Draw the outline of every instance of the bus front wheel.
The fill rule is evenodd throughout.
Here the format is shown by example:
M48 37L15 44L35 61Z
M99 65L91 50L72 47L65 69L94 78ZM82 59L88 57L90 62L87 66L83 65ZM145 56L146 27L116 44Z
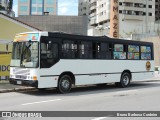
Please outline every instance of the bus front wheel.
M128 87L130 85L131 75L128 73L126 72L122 74L121 77L120 82L116 83L115 82L116 86L123 88Z
M59 92L64 94L70 92L72 85L72 81L70 76L68 75L64 75L60 77L58 84L58 90Z

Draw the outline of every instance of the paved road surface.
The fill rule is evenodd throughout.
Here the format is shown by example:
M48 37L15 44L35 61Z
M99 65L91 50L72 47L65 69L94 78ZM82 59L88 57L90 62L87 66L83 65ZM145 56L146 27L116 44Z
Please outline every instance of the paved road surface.
M120 88L116 88L114 85L110 85L102 87L93 86L85 87L81 87L75 88L68 94L57 94L57 92L54 88L53 90L39 91L14 92L10 93L1 93L0 96L0 111L160 111L160 82L141 82L137 83L132 83L130 87L124 89ZM83 120L81 119L88 120L142 120L140 119L147 120L159 120L160 118L113 118L109 117L109 118L102 116L103 117L99 117L77 118L69 118L65 117L61 118L55 118L53 119L64 120L71 120L69 119L76 120L74 119Z

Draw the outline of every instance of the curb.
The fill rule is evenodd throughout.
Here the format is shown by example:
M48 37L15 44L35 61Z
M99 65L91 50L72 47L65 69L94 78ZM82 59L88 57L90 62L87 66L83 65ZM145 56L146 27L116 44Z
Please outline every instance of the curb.
M1 89L0 92L1 93L14 92L23 91L32 90L36 90L36 88L30 87L23 87L25 88L20 88L6 89Z

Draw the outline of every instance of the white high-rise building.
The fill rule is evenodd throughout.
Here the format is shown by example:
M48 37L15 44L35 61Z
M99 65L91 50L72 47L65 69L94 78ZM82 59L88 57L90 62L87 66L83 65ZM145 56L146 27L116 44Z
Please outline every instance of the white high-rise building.
M141 33L145 33L155 31L158 29L158 25L155 24L155 21L160 19L160 0L118 0L119 2L119 37L122 38L127 38L132 34ZM110 5L111 4L110 1L112 0L88 0L89 3L89 25L92 26L90 30L89 31L89 35L108 35L110 26L110 12L111 14ZM79 6L83 5L82 1L86 2L87 0L81 0ZM78 12L81 13L81 11ZM78 14L81 15L83 14Z
M89 0L79 0L78 13L79 16L88 15L89 15L89 4L90 4Z

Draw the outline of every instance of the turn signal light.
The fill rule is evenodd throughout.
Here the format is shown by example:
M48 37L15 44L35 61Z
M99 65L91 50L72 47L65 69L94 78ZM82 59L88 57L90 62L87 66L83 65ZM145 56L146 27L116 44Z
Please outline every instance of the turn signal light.
M33 80L37 80L37 76L33 76Z

